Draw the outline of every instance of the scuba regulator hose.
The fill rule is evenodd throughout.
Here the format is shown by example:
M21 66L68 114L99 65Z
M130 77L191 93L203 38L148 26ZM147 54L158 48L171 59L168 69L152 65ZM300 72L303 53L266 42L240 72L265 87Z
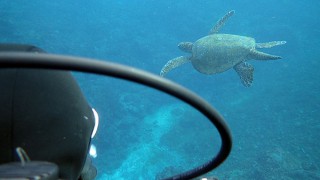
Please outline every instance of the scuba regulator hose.
M210 121L217 129L221 139L221 147L217 154L210 160L204 164L180 174L167 178L168 180L189 179L194 178L209 172L218 166L227 158L231 151L232 145L232 139L230 131L224 119L219 114L210 104L194 93L179 85L161 77L135 68L105 61L100 61L92 59L67 56L38 53L3 52L0 55L0 68L16 68L49 69L58 70L77 71L113 77L126 80L144 85L161 91L171 95L187 103L196 109L209 119Z

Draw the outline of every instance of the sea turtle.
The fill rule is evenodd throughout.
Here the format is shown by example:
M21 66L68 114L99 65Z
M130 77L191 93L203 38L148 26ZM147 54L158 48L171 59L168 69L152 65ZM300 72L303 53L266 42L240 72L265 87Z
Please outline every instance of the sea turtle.
M257 51L256 48L269 48L287 43L284 41L275 41L263 43L256 43L254 38L229 34L217 34L228 18L232 16L236 11L232 10L222 17L210 31L208 35L199 39L195 43L187 42L183 42L178 45L179 49L185 52L191 53L191 56L181 56L173 59L167 62L160 72L160 76L163 76L173 69L188 62L191 62L194 68L201 73L210 75L223 72L229 69L233 68L240 77L242 84L247 87L250 87L253 81L253 73L254 69L253 66L246 61L251 59L260 60L271 60L282 59L278 56L272 55Z

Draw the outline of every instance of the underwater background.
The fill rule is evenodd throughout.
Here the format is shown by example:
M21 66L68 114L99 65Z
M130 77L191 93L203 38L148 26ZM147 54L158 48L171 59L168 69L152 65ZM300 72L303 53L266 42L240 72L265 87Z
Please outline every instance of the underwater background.
M249 61L255 68L253 85L247 88L242 85L238 76L233 70L210 76L198 73L190 64L186 64L171 72L165 77L192 90L215 107L225 119L231 130L234 144L231 154L225 162L206 176L226 179L320 179L320 83L320 20L320 0L293 1L287 0L256 1L248 0L237 1L225 0L180 0L170 1L140 0L44 1L0 0L0 43L23 43L32 44L52 53L94 58L111 61L135 67L157 74L168 60L186 54L177 48L178 43L184 41L194 41L206 35L216 22L228 11L235 9L235 13L219 32L254 37L258 43L285 39L287 44L269 49L263 49L264 52L281 56L283 59L272 61ZM121 80L80 73L74 73L89 102L100 114L100 125L93 143L97 148L97 157L93 159L98 171L97 179L159 179L182 172L206 162L215 155L220 145L219 137L213 126L195 110L183 103L155 90Z

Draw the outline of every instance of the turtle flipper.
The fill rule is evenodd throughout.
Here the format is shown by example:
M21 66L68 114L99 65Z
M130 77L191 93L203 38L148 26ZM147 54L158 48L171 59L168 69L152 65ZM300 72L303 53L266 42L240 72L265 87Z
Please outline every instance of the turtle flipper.
M269 48L280 45L286 44L286 41L271 41L273 42L260 43L256 43L256 48Z
M261 52L256 50L252 50L249 55L248 59L263 60L275 60L283 58L280 56L273 55Z
M249 87L251 86L253 81L253 77L254 67L250 64L246 62L242 62L238 64L233 67L234 69L240 77L242 83L245 87Z
M189 58L184 56L180 56L180 57L175 58L167 62L163 68L162 69L160 73L160 76L164 76L170 71L175 68L180 66L188 62L190 62L190 59Z
M225 23L235 12L236 11L232 10L230 11L226 14L219 20L218 21L212 29L210 30L209 35L212 34L217 33Z

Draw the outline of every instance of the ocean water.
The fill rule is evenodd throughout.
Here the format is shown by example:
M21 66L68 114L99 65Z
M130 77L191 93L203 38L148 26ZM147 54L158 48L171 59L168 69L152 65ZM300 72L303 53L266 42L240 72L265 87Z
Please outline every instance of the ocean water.
M190 64L186 64L171 72L165 77L192 90L215 107L225 119L231 130L233 138L233 148L229 157L223 164L205 176L223 179L320 179L320 94L320 28L319 14L320 2L316 0L296 1L282 0L272 1L250 0L236 1L206 0L146 1L142 0L44 1L0 0L0 43L24 43L36 45L50 53L87 57L124 64L157 74L168 60L186 54L177 48L178 43L184 41L194 41L206 35L220 17L230 10L236 10L234 14L219 32L254 37L258 43L285 39L286 44L261 51L281 56L282 59L274 61L249 61L255 68L253 85L247 88L242 85L238 76L232 69L223 73L210 76L198 73ZM91 142L97 147L97 157L92 159L98 170L97 179L158 179L179 173L204 163L214 156L220 145L219 137L213 126L199 113L186 104L155 90L121 80L79 73L74 73L90 104L98 111L101 120L97 135Z

